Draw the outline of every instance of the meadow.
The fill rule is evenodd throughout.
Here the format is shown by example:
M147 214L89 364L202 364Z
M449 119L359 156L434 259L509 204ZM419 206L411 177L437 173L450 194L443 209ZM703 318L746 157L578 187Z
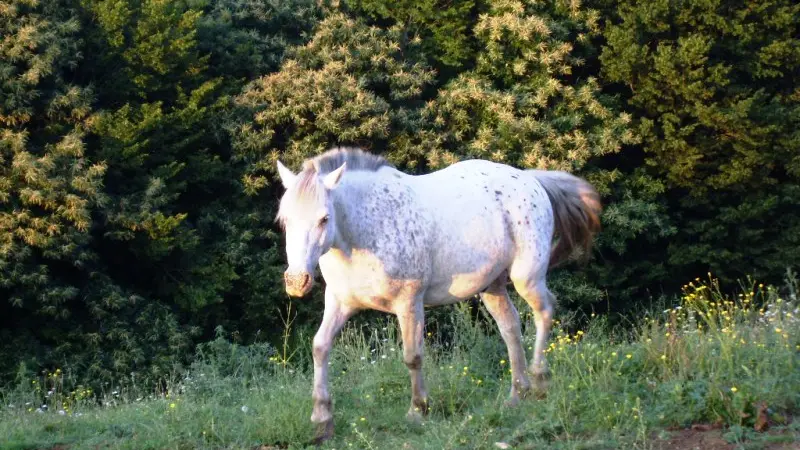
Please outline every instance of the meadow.
M800 304L797 299L798 283L790 273L784 286L765 286L752 282L724 288L712 277L687 283L681 298L644 310L626 326L611 326L604 313L560 314L547 353L553 376L546 398L527 398L517 409L503 407L510 385L505 345L482 307L466 303L429 312L424 367L431 403L430 415L419 425L404 420L410 397L408 373L401 359L399 332L389 316L369 321L353 321L338 338L331 356L331 378L337 436L321 448L409 449L550 448L559 449L662 448L800 448L800 421L793 417L800 407ZM37 377L23 377L2 392L0 419L0 449L245 449L306 448L314 432L309 420L311 404L310 336L286 323L285 345L235 345L220 329L218 338L199 347L193 366L158 388L141 385L133 378L96 390L74 385L69 374L57 369ZM525 345L533 346L533 321L528 309L515 299L524 320Z

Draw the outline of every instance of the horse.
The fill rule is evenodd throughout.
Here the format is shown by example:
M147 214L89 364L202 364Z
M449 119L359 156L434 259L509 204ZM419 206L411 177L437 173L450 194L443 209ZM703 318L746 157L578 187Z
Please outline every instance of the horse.
M553 321L555 297L547 287L547 271L578 254L587 257L600 226L601 203L596 189L584 179L563 171L522 169L482 159L463 160L427 174L417 175L401 172L385 158L356 147L334 147L306 161L297 175L277 159L277 170L284 189L276 218L285 235L285 248L288 267L284 273L285 292L292 297L303 297L313 288L317 265L325 282L323 319L313 339L313 382L311 423L315 426L314 442L320 443L334 436L333 411L328 385L328 363L333 341L351 316L367 308L397 315L402 340L402 356L411 378L411 402L407 419L419 422L428 412L429 403L423 376L424 308L453 304L479 296L496 323L507 348L512 376L511 389L505 404L514 406L530 393L544 394L551 374L544 354ZM533 310L536 337L532 360L527 369L519 315L507 292L508 281Z

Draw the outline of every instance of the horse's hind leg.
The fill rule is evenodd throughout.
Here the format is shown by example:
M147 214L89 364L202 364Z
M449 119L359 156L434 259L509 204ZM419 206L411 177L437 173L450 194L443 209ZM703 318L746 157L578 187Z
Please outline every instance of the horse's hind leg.
M480 295L485 306L496 322L507 347L512 375L512 384L509 398L505 404L509 406L516 406L519 402L521 396L523 397L529 392L531 385L525 370L526 362L522 339L519 315L514 305L509 298L506 286L506 276L504 275L495 281Z
M517 276L512 270L512 280L517 291L526 301L533 310L536 329L536 339L532 361L528 369L533 377L534 387L539 395L544 394L547 388L550 377L550 371L544 354L552 326L555 297L549 290L546 285L544 276Z
M397 301L396 313L401 331L403 344L403 359L409 371L412 394L411 405L407 415L408 419L415 422L420 420L422 416L428 414L428 399L424 384L422 368L424 343L424 311L421 295L414 295L403 301Z

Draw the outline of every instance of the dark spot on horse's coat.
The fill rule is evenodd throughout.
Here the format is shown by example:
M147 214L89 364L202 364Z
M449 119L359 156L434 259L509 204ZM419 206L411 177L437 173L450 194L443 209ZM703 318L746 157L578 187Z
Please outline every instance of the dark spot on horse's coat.
M498 190L496 190L494 191L496 195L502 195L502 192Z
M422 364L422 360L421 356L418 354L413 357L411 361L406 361L406 364L409 369L414 370L418 370L421 368Z
M511 178L516 179L518 179L518 176L516 175L511 175Z
M518 225L521 225L521 221L519 219L518 221Z
M312 355L313 359L319 361L323 359L324 359L329 350L327 350L324 346L314 345L312 349Z
M480 173L485 176L488 175L487 173L483 172Z

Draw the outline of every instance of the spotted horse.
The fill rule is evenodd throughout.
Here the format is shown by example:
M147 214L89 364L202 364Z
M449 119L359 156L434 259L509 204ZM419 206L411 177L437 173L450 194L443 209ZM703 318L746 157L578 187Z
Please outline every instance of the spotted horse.
M313 341L314 372L312 421L316 426L314 442L319 443L334 436L333 410L328 383L328 363L333 341L348 319L360 310L371 309L397 315L402 337L403 357L411 378L411 403L407 418L418 421L429 411L423 371L424 308L453 304L478 295L497 324L508 350L512 380L507 404L514 406L531 391L545 392L550 373L544 353L553 320L554 296L547 287L547 270L577 254L588 255L600 224L601 203L597 192L587 181L563 171L525 170L485 160L465 160L425 175L411 175L398 170L384 158L357 148L336 147L304 162L301 172L295 174L278 160L277 167L284 189L277 217L284 230L288 267L283 277L288 295L302 298L312 289L317 265L326 283L323 318ZM531 363L527 368L519 315L507 292L508 280L533 310L537 334Z

